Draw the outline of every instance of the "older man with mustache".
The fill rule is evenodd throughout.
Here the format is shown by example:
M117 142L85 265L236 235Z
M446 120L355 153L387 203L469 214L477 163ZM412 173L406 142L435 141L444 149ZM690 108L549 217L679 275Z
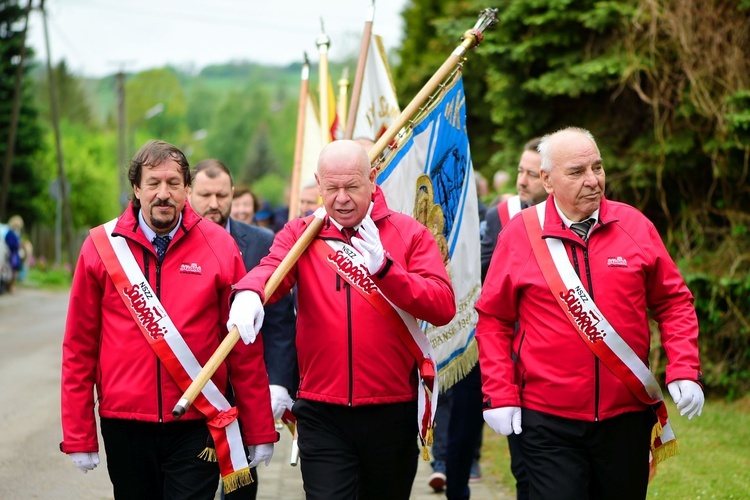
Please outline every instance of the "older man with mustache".
M252 481L249 468L270 461L278 436L273 423L262 341L236 347L179 422L170 413L194 375L209 359L225 335L232 286L246 271L237 245L223 227L200 218L186 202L191 179L187 158L174 146L162 141L150 141L138 151L130 164L128 176L134 191L131 203L119 218L92 229L82 248L74 276L63 345L62 382L62 416L63 438L60 448L84 474L99 464L95 413L97 407L115 499L170 498L214 498L219 471L229 492ZM226 395L230 374L236 408L229 403Z

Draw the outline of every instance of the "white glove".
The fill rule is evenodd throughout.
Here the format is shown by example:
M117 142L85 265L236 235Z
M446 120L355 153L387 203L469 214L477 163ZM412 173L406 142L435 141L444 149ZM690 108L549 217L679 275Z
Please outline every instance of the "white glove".
M667 385L670 394L674 401L681 416L687 415L689 420L696 416L700 416L705 401L703 391L698 383L688 380L675 380Z
M502 407L483 411L483 418L492 429L497 433L507 436L513 433L519 435L522 431L522 415L520 407Z
M264 310L262 302L259 295L254 292L245 290L237 293L232 303L229 314L229 318L227 322L227 329L230 330L235 326L237 326L242 340L246 345L254 342L255 339L262 326L264 317Z
M98 452L88 452L82 453L78 452L76 453L70 453L69 455L75 466L79 469L85 474L90 470L94 470L100 462Z
M351 240L352 245L363 255L366 266L370 275L376 274L383 266L385 255L384 250L379 235L379 231L369 215L362 221L359 231L359 237L353 237Z
M274 419L279 420L287 409L291 410L293 403L288 391L285 387L278 385L273 385L269 385L271 400L271 407Z
M246 447L248 458L250 468L257 467L260 463L265 462L265 465L268 466L272 458L274 450L274 446L273 442L268 444L252 445Z

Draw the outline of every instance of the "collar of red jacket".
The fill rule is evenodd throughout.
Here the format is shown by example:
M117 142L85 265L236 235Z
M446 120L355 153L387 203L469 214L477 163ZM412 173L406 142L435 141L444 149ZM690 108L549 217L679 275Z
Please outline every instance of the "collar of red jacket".
M554 195L550 195L546 201L545 210L545 219L542 237L553 237L558 238L562 237L566 238L570 236L566 226L557 211L554 200ZM607 200L603 195L599 209L599 217L598 222L603 226L618 220L610 210Z
M113 234L125 237L142 245L146 246L151 244L139 228L138 213L131 201L119 218L114 230ZM183 207L181 224L172 241L175 242L180 239L198 223L201 219L188 203Z

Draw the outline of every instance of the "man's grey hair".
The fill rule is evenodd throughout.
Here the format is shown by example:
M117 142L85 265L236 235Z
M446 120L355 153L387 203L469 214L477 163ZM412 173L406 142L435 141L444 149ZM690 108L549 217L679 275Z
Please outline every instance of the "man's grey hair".
M571 132L576 132L582 134L591 140L596 146L596 141L593 135L588 130L577 127L566 127L553 133L547 134L542 137L537 148L538 151L541 157L541 165L539 169L549 173L553 167L552 152L554 140L559 134Z

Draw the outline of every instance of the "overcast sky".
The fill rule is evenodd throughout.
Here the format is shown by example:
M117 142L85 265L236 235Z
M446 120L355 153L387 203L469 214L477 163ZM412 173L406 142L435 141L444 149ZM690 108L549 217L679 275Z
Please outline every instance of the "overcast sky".
M283 65L293 62L301 62L305 51L313 62L318 59L317 37L321 34L320 18L331 41L329 57L334 60L358 54L361 35L372 0L45 0L53 64L64 58L70 71L81 76L100 77L120 70L137 71L169 64L199 69L209 64L240 60ZM382 36L387 49L400 44L403 26L400 13L410 0L376 0L373 30ZM30 17L28 40L39 60L46 60L42 14L35 10Z

